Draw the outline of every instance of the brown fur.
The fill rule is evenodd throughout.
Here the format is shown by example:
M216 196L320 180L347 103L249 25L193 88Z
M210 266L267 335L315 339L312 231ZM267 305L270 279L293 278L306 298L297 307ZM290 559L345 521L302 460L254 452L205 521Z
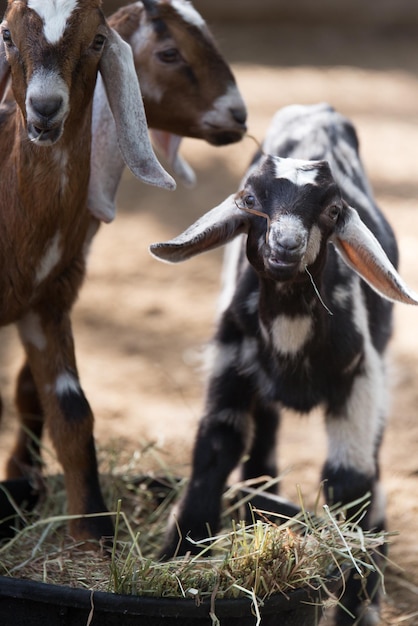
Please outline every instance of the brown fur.
M92 99L100 55L90 45L97 28L105 23L97 0L85 0L78 9L67 33L59 44L60 73L68 85L70 94L70 111L66 120L62 137L55 145L41 146L28 140L24 108L26 84L42 56L42 23L37 15L26 9L25 3L9 3L6 18L16 47L9 51L13 89L17 104L8 102L0 119L0 135L3 146L11 146L11 151L0 151L2 202L0 214L0 288L0 324L17 323L29 365L21 372L19 388L26 392L18 395L17 402L21 412L40 403L65 475L70 515L104 511L105 506L99 489L93 439L93 416L84 396L80 396L80 410L78 415L66 415L55 389L58 376L70 372L77 379L77 372L69 311L75 301L85 273L84 243L92 226L92 218L86 207L90 157ZM70 531L76 538L99 537L112 534L112 523L104 517L90 520L71 522ZM21 437L8 463L9 477L22 474L27 456L27 441ZM61 251L58 260L41 281L37 275L45 254L58 232ZM26 326L31 319L36 319L44 345L40 347ZM24 422L40 435L43 423L35 425L35 415L26 412ZM18 55L25 59L26 75L22 73Z
M215 142L216 132L201 126L199 116L211 107L216 98L223 94L229 84L235 84L232 74L214 46L211 34L186 24L168 3L159 3L162 18L170 32L169 46L179 48L188 61L179 67L165 66L155 60L154 53L158 38L153 28L148 45L139 53L134 51L137 68L144 79L141 85L147 115L153 126L180 135L191 135ZM41 391L64 365L55 361L62 358L60 342L50 339L46 354L55 362L54 369L42 361L37 349L27 344L30 365L24 364L17 383L16 399L21 425L18 439L7 465L8 477L16 477L39 463L39 447L37 440L42 436L44 411L66 478L70 512L92 512L98 501L97 473L92 436L92 415L86 404L80 400L79 412L84 414L84 420L68 423L56 398ZM76 371L71 348L71 327L68 313L76 297L84 276L84 256L83 245L93 237L98 223L86 219L84 194L88 165L87 161L89 128L82 132L74 115L75 124L68 118L68 131L63 138L78 158L71 161L70 181L64 203L73 207L62 216L60 207L49 206L48 211L65 227L66 252L59 267L54 268L47 283L37 288L35 313L43 318L43 333L50 329L66 346L66 367ZM34 249L38 259L42 258L56 230L58 222L45 215L36 215L28 205L24 212L30 217L27 221L22 217L11 229L16 239L4 259L16 258L10 267L15 268L22 263L9 282L6 301L16 300L10 319L17 319L20 311L27 311L21 304L30 293L33 298L33 278L37 262L26 264ZM21 141L27 165L23 168L10 166L8 187L15 188L13 172L21 171L22 195L32 208L42 207L46 195L52 204L52 195L62 200L60 186L62 167L57 151L50 153L50 162L46 161L46 151L27 143L23 126ZM129 44L134 45L133 35L141 22L144 30L150 19L140 3L121 8L108 22ZM13 99L0 112L0 132L18 114ZM242 137L246 125L231 119L227 129L231 141ZM71 529L73 534L84 537L87 532L100 537L101 528L96 529L91 521L89 530L74 523ZM165 92L162 102L156 101L149 90L150 78ZM10 235L0 217L0 244L9 245ZM78 84L72 84L76 99L85 97L85 107L89 110L91 93L79 94ZM28 247L21 259L16 253L17 244ZM190 80L190 72L198 77L199 91ZM19 242L18 229L23 229L24 235ZM10 129L11 141L14 130ZM13 202L14 193L8 202Z
M219 140L219 131L201 125L200 116L210 109L218 97L222 96L229 85L235 85L235 80L229 67L222 57L210 32L205 26L201 29L184 21L170 3L161 1L156 4L151 16L146 12L141 4L133 4L123 7L109 18L109 22L133 48L135 62L141 81L141 88L149 127L162 130L179 135L203 139L213 144L228 143ZM156 49L161 47L175 49L181 52L182 63L163 64L156 55ZM133 37L140 24L144 31L147 26L151 26L153 31L146 44L140 48ZM245 124L234 121L232 116L227 128L222 129L231 135L235 134L235 141L241 139L245 129ZM163 22L163 31L160 36L153 26L157 20ZM162 98L156 97L153 85L161 92Z

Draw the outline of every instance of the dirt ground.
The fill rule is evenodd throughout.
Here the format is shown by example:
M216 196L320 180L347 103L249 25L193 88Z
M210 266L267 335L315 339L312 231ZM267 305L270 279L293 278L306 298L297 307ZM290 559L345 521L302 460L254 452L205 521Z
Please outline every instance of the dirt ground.
M235 190L256 146L247 138L241 144L217 149L195 140L185 140L182 153L198 174L198 185L191 190L180 187L172 194L140 184L126 171L118 197L118 214L115 223L101 228L91 254L88 277L74 312L74 327L81 381L96 414L96 437L101 446L116 438L118 445L133 450L148 441L156 441L167 463L181 473L188 473L191 448L202 405L204 379L201 368L201 355L214 327L222 252L214 251L180 266L163 265L148 255L148 244L174 236L201 214ZM416 264L418 252L418 40L413 33L357 31L353 33L311 28L307 31L262 24L247 26L212 26L224 53L231 62L249 111L249 132L261 140L275 110L287 104L327 101L354 120L361 140L363 158L377 197L397 233L401 252L401 272L412 288L418 291ZM391 348L392 409L382 452L382 478L387 492L389 528L400 533L394 537L390 552L392 562L387 571L383 624L418 625L418 542L416 538L418 507L418 332L418 309L396 306L396 329ZM295 500L298 483L308 505L315 500L321 463L326 451L321 415L304 418L286 414L280 442L281 469L286 472L281 493ZM4 460L15 426L12 402L14 378L22 356L14 328L2 330L2 355L0 379L5 407L0 436L0 456Z

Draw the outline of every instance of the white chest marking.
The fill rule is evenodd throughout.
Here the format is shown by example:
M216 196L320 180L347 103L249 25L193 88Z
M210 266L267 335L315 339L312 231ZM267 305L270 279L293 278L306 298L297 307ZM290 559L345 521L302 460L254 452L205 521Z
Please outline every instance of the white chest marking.
M69 18L78 4L78 0L28 0L28 7L35 11L42 19L44 23L44 35L47 41L52 44L57 43L63 35Z
M312 329L312 319L308 316L289 317L285 315L279 315L274 321L271 327L271 337L275 350L281 354L292 356L299 352L310 336Z

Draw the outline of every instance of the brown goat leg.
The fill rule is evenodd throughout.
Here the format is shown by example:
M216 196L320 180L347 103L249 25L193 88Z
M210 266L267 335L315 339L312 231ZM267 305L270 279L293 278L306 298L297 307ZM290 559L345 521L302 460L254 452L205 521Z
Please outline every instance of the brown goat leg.
M79 382L76 366L70 319L68 315L51 316L43 310L39 313L32 312L19 322L19 331L26 350L29 366L33 376L45 418L58 459L63 468L66 487L69 515L89 515L107 511L100 488L95 448L93 436L93 415ZM71 520L69 524L70 533L76 540L83 540L108 538L113 536L113 525L109 516L95 516Z
M30 475L34 468L40 468L41 464L41 453L40 444L42 436L44 423L44 416L36 386L28 363L26 361L20 370L17 381L15 399L20 424L16 442L13 450L6 464L6 474L9 479L14 478L18 478Z

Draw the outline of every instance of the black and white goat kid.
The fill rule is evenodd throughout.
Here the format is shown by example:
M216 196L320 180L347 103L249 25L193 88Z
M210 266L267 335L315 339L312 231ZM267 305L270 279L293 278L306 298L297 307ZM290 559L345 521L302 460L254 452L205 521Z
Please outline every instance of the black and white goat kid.
M173 241L151 245L152 254L173 263L224 244L245 232L236 242L235 261L226 290L227 297L214 340L214 355L208 386L205 411L195 442L191 480L176 515L182 534L180 553L195 548L186 538L202 539L218 527L221 496L227 477L245 454L243 478L277 474L275 452L280 405L305 414L320 405L324 408L329 450L322 474L327 502L348 504L370 491L372 503L361 523L365 528L384 529L385 523L384 501L379 485L378 453L384 429L387 407L384 354L392 331L392 301L418 304L418 300L396 272L398 253L393 232L374 201L359 158L356 132L348 120L327 105L287 107L276 114L263 145L263 154L258 154L242 182L240 191L213 209ZM377 576L368 576L366 591L356 579L348 583L344 602L359 624L374 624L378 618ZM162 554L171 557L179 544L178 529L172 525ZM342 609L337 624L353 624L353 619Z

